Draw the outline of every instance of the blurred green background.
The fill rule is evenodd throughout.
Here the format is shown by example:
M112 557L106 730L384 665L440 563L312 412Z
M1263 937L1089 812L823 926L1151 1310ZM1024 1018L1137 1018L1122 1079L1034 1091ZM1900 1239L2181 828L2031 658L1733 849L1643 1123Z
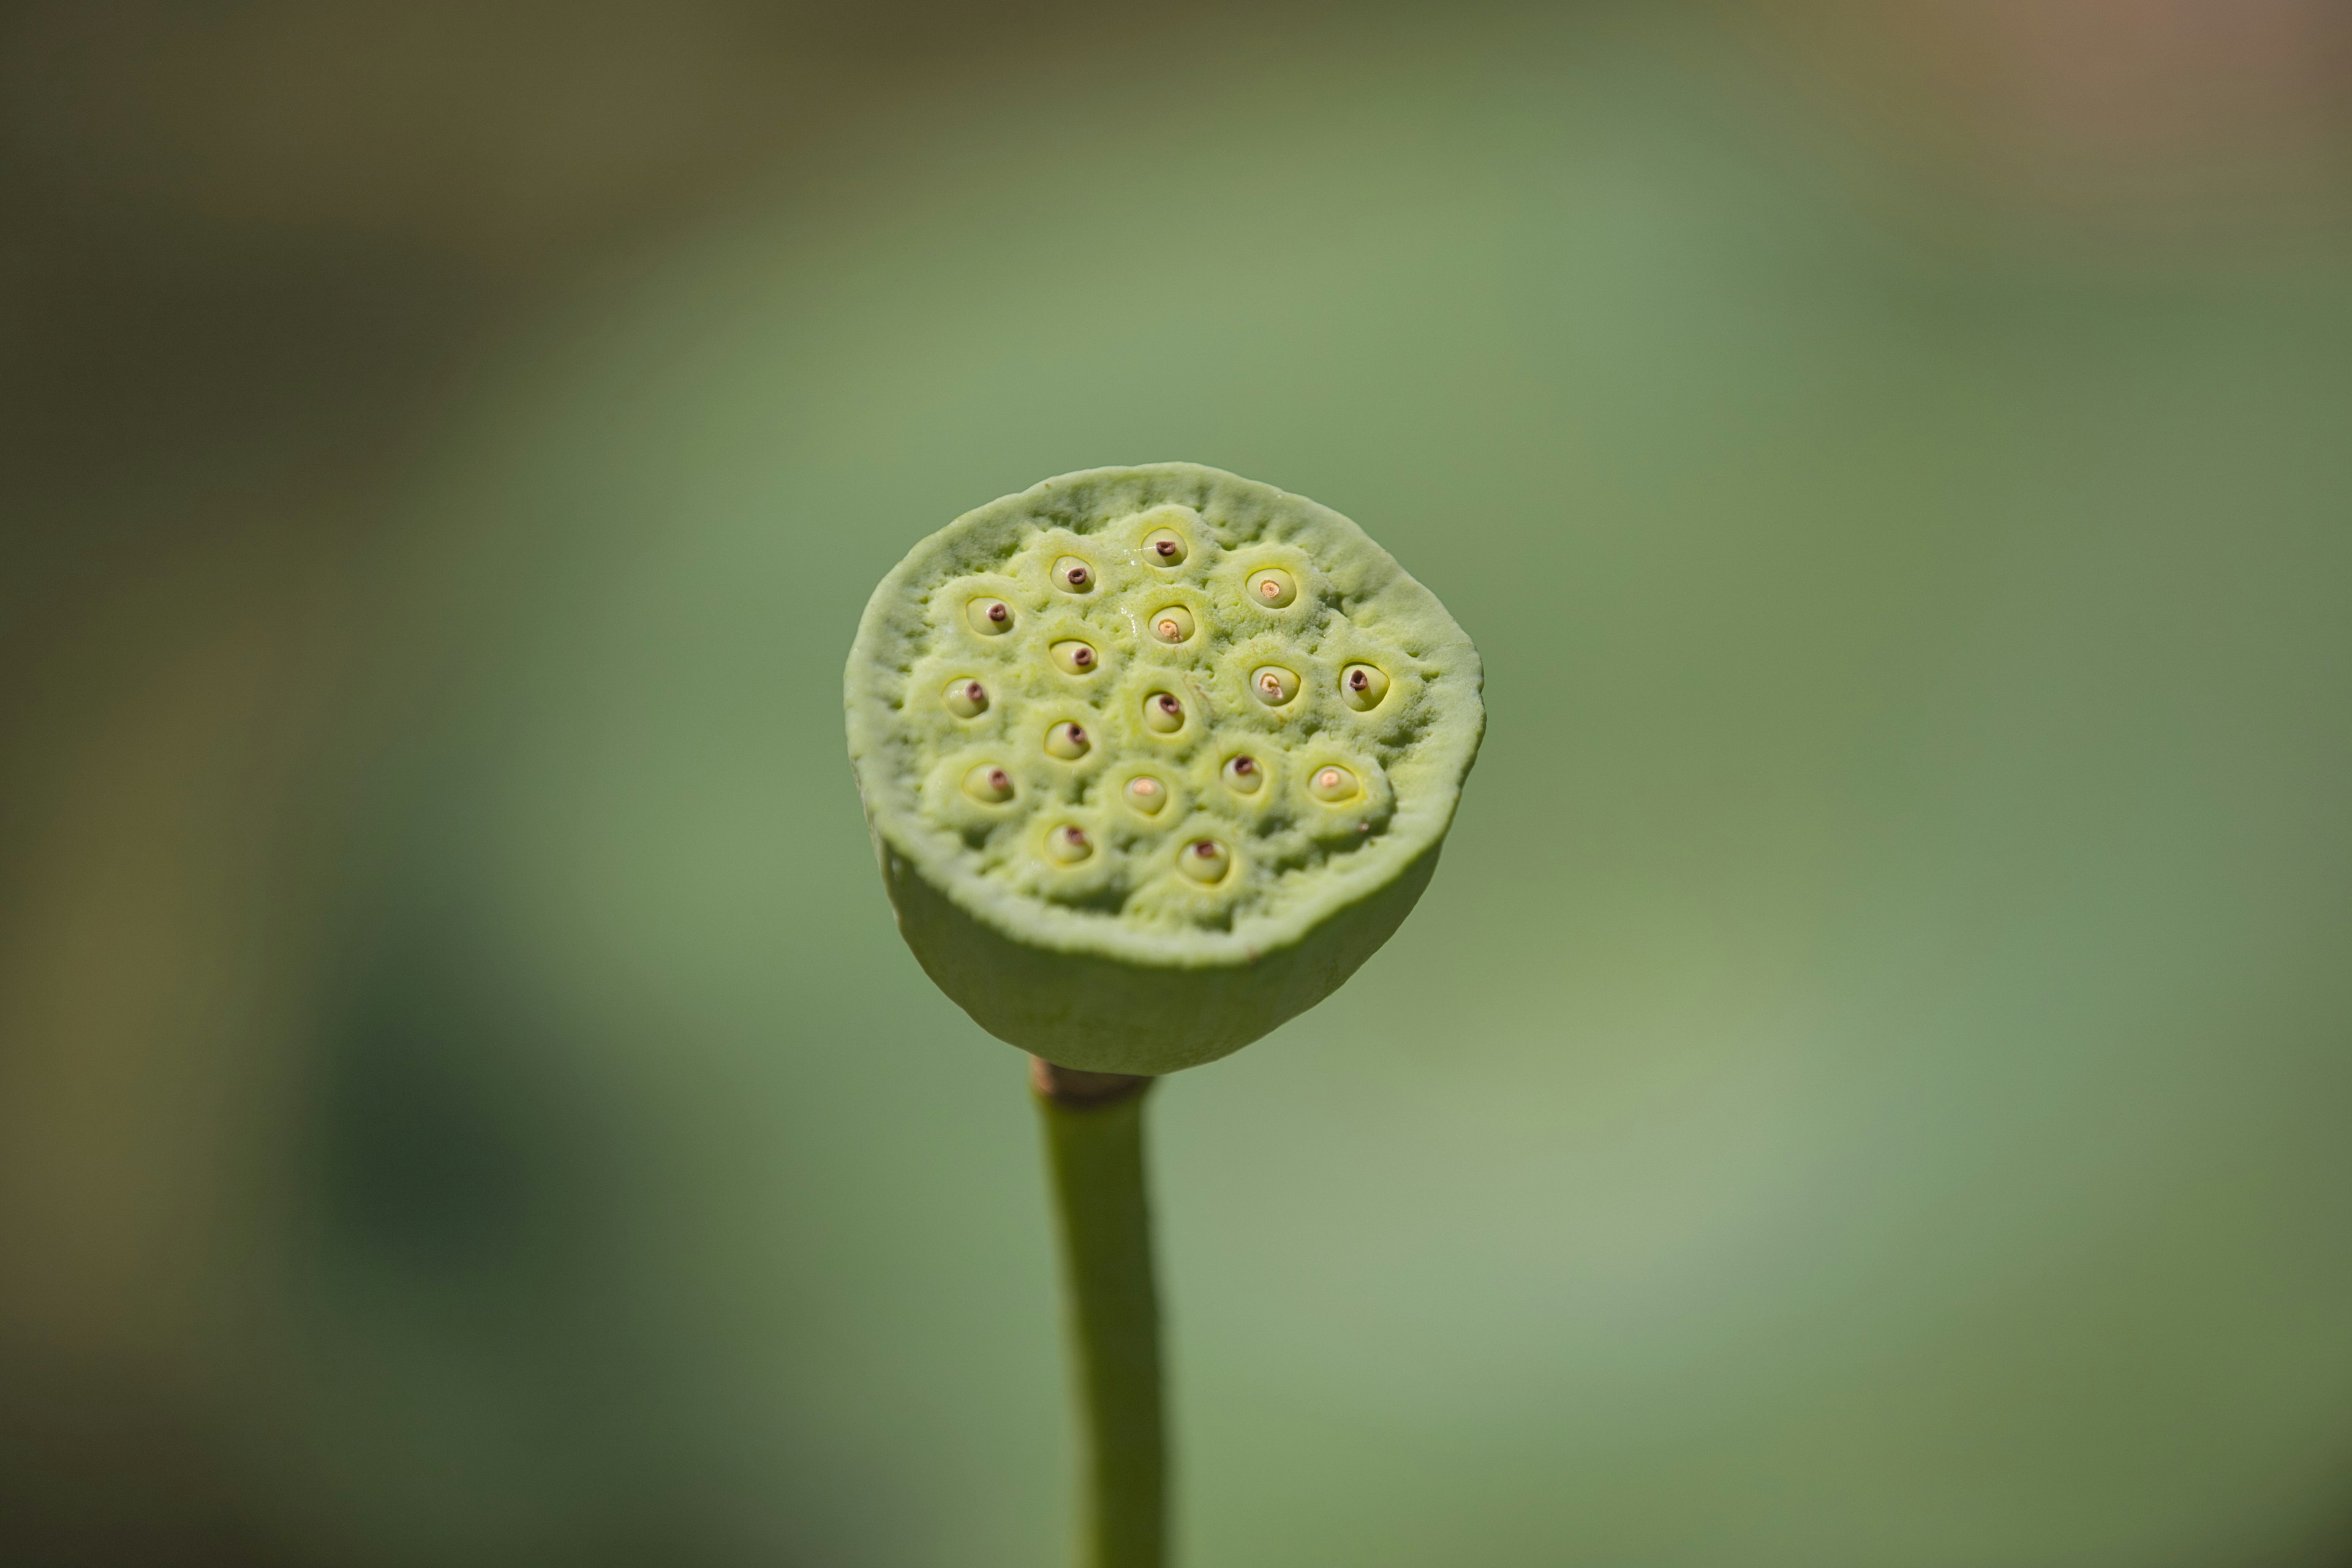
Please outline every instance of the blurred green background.
M1437 883L1392 947L1335 999L1244 1055L1159 1091L1153 1148L1181 1431L1181 1544L1192 1564L2189 1565L2352 1562L2352 12L2310 0L1951 0L1899 7L789 6L709 0L507 6L19 5L0 29L0 1561L106 1564L1033 1564L1059 1560L1069 1499L1051 1254L1022 1062L933 992L895 937L842 752L838 670L866 592L913 541L966 508L1070 468L1183 457L1298 489L1354 516L1445 599L1487 658L1490 735Z

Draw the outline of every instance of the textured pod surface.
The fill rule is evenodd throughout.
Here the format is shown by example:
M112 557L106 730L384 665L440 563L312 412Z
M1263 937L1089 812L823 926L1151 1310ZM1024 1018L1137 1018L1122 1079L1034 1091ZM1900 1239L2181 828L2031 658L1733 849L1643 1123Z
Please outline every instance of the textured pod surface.
M1100 1070L1163 1073L1226 1055L1326 996L1395 930L1429 879L1484 729L1479 657L1443 605L1349 520L1303 498L1196 464L1162 464L1066 475L971 511L917 545L869 600L846 667L849 752L902 931L930 976L992 1034L1061 1064ZM1379 700L1365 704L1343 673L1367 666L1381 674ZM976 682L990 695L984 708L954 698ZM1006 780L1003 791L968 787L974 776ZM1351 788L1317 787L1336 768ZM1170 611L1180 611L1182 637L1166 636Z

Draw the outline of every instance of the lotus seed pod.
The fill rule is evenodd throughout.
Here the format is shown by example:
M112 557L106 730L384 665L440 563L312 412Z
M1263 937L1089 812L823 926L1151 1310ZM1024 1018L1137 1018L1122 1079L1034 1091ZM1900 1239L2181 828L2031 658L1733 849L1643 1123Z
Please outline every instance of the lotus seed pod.
M1394 932L1432 876L1484 729L1479 657L1438 601L1349 521L1312 501L1209 468L1167 464L1073 473L975 510L919 543L875 591L859 626L845 681L850 754L901 933L929 976L991 1033L1057 1065L1093 1071L1159 1075L1213 1060L1255 1040L1332 992ZM1348 676L1360 667L1381 677L1370 703L1351 700Z

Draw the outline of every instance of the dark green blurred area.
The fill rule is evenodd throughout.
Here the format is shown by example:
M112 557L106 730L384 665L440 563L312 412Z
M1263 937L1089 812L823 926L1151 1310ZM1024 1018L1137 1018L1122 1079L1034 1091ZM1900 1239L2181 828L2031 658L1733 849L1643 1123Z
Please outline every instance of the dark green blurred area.
M1391 949L1322 1009L1157 1095L1154 1156L1176 1373L1183 1552L1193 1564L2340 1564L2352 1540L2352 174L2347 9L2297 1L1744 8L783 10L607 3L582 7L23 5L5 16L0 134L0 1562L118 1564L1032 1563L1059 1560L1068 1487L1051 1258L1022 1063L930 990L891 930L842 753L838 668L870 586L914 540L966 508L1070 468L1184 457L1282 484L1349 512L1444 598L1487 658L1490 738L1437 883Z

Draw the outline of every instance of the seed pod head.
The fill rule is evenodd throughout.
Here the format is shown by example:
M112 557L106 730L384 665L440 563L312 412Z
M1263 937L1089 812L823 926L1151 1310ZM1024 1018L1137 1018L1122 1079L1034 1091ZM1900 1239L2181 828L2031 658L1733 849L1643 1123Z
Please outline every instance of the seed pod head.
M851 757L900 930L929 973L988 1030L1067 1068L1150 1075L1227 1055L1328 995L1397 929L1430 878L1484 729L1476 651L1435 598L1348 520L1307 500L1204 467L1170 464L1066 475L969 513L923 542L881 583L866 609L845 673Z

